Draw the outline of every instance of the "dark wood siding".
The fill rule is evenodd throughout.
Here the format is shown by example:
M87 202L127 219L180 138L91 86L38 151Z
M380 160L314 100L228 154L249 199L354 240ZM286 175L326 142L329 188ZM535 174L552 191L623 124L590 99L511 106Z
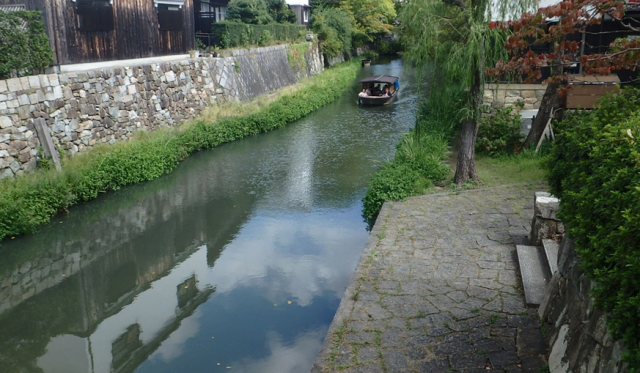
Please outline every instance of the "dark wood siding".
M183 29L178 31L160 30L158 23L158 12L152 0L118 0L113 2L114 29L110 31L83 31L78 29L76 9L75 4L70 0L50 0L52 16L57 25L53 25L53 37L57 41L59 64L68 64L147 57L185 53L194 46L193 0L186 0L182 8L183 18Z

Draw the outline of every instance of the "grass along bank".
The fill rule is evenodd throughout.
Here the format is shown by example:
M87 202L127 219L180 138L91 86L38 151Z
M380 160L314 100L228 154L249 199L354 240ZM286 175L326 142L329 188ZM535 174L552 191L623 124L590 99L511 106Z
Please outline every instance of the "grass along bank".
M304 80L282 94L263 97L248 104L230 104L212 108L197 119L177 127L150 132L140 132L129 142L98 146L89 152L77 155L64 162L62 171L40 170L15 179L0 180L0 239L34 232L37 227L50 221L51 217L75 204L92 200L102 193L119 189L127 185L155 179L172 171L181 161L194 152L253 135L282 127L303 117L340 97L345 89L351 85L360 65L354 61L328 69L321 74Z

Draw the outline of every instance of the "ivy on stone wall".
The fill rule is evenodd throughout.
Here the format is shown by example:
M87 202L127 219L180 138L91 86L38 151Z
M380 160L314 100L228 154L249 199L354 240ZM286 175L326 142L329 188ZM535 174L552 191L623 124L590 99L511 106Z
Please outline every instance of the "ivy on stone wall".
M53 56L40 11L17 11L15 12L0 12L0 79L5 79L14 76L28 75L41 72L53 62Z
M607 313L608 326L615 338L622 338L628 350L625 360L629 363L630 371L640 371L640 89L625 89L619 94L613 94L601 100L597 109L579 112L555 126L557 140L553 147L550 162L550 181L552 192L561 199L559 216L567 224L568 234L574 239L576 250L581 261L581 268L596 284L592 292L597 306Z

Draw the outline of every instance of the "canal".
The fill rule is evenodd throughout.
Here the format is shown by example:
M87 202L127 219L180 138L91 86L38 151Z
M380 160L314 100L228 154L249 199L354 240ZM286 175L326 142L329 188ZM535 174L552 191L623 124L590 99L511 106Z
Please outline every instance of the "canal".
M367 182L383 161L393 156L398 139L413 126L418 102L415 81L399 60L381 60L362 70L357 79L376 74L399 75L402 88L396 103L385 107L361 107L356 104L358 84L336 101L286 128L224 145L189 157L170 176L105 195L90 203L72 208L35 234L2 243L0 255L0 371L59 373L100 372L276 372L309 372L368 237L367 226L360 213Z

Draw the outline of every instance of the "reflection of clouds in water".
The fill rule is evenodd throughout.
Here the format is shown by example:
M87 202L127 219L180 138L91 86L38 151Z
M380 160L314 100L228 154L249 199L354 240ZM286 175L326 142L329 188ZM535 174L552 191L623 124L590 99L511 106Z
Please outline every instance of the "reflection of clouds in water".
M249 286L259 288L272 303L278 303L291 298L301 306L308 306L314 297L327 290L334 291L336 298L341 298L355 266L358 257L352 250L360 251L368 235L364 229L358 230L344 224L347 219L326 219L310 216L311 221L295 216L290 219L254 219L246 224L236 239L227 246L211 272L209 280L219 294L229 292L240 286ZM299 247L295 245L306 245L310 247Z
M308 371L313 364L315 360L316 355L320 349L322 343L323 337L326 333L326 329L312 331L302 334L297 337L292 345L284 345L279 335L274 332L267 333L267 342L269 353L267 357L257 360L237 362L230 364L234 372L253 373L275 372L284 373Z
M162 342L161 346L149 357L149 361L155 362L160 359L163 362L167 362L182 355L187 340L193 337L198 333L200 326L200 318L203 314L198 308L192 316L182 320L180 327L172 333L169 338Z

